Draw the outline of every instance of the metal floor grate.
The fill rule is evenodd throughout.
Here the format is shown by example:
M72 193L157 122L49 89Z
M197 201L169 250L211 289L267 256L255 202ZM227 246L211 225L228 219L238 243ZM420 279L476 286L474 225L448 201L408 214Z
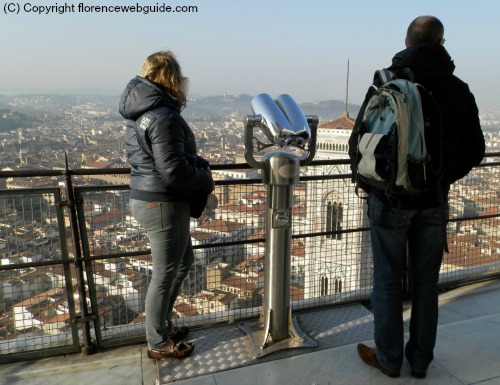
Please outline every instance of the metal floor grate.
M202 330L194 330L190 335L196 346L192 356L182 360L167 360L157 361L158 371L158 384L165 384L184 379L255 364L296 356L310 352L346 345L366 340L373 339L373 316L367 309L359 304L299 313L294 313L302 330L318 343L318 347L303 349L290 349L278 351L258 359L254 358L250 339L239 327L237 323L220 326Z

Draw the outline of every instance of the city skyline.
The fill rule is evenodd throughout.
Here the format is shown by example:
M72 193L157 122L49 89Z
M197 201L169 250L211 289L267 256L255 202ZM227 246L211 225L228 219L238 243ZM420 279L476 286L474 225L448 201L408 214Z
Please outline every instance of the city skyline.
M157 50L173 49L190 81L190 93L202 95L228 94L289 93L300 102L319 100L344 100L346 96L346 73L349 60L349 103L361 104L375 69L389 66L393 55L404 48L404 36L409 22L418 15L431 14L440 18L445 26L446 48L457 66L455 74L468 83L477 100L480 110L500 107L496 91L500 84L500 76L497 72L500 56L494 51L500 32L495 17L500 7L498 2L486 0L480 2L424 0L410 7L405 3L390 0L382 6L373 2L342 3L337 1L316 0L306 4L290 3L282 0L266 1L183 0L162 2L143 1L140 5L196 6L198 12L184 13L131 13L77 12L79 3L47 3L43 6L74 5L74 12L38 14L24 2L20 3L21 11L17 14L7 14L3 3L0 27L3 64L0 73L0 93L96 93L119 94L129 79L139 73L144 57ZM85 1L85 6L137 5L137 2L116 3L109 1Z

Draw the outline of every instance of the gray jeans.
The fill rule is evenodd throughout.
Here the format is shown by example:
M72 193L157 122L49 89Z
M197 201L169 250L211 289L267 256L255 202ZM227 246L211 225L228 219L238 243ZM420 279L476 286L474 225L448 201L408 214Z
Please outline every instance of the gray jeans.
M148 202L131 199L130 203L132 215L146 231L150 242L153 265L153 272L151 281L148 288L145 307L146 315L146 337L149 348L161 348L168 343L167 331L171 323L171 317L174 304L181 289L183 280L187 275L194 259L190 233L190 208L188 203L180 202Z

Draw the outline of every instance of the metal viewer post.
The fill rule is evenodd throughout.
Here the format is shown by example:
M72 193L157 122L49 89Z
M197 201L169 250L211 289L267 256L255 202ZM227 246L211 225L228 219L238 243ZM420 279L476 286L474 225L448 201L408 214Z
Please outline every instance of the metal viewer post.
M260 94L251 101L255 115L245 116L245 158L252 167L262 169L263 181L267 186L265 276L265 293L261 313L257 322L243 322L238 325L250 337L254 357L259 358L278 350L303 347L316 347L317 343L302 331L291 311L290 302L290 272L292 212L293 201L292 186L299 182L300 166L310 163L314 157L316 134L318 119L314 116L305 116L290 95L281 95L274 101L268 94ZM265 148L276 145L283 147L294 146L300 148L307 154L302 159L290 152L280 151L271 152L262 156L260 161L256 160L254 154ZM254 137L254 128L260 128L271 143L263 143Z

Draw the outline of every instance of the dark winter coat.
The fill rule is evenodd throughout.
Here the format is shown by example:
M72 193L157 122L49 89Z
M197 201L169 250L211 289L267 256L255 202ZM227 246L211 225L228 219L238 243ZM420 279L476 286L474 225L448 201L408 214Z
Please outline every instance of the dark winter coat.
M129 82L122 94L119 106L119 112L127 120L126 135L126 147L128 159L131 167L130 198L146 201L187 201L190 193L194 191L210 193L214 187L213 179L209 173L202 168L208 165L207 161L197 155L195 137L193 132L180 114L180 105L164 88L141 77L137 76Z
M388 69L394 72L409 67L415 76L414 81L424 86L436 99L441 114L443 143L442 150L443 180L442 185L446 199L449 185L467 175L473 167L480 163L485 153L485 143L479 120L478 109L473 95L470 91L468 85L453 74L455 66L448 53L442 45L434 44L420 44L408 48L396 54L392 60L392 65ZM414 209L436 207L440 204L436 190L432 190L417 194L405 201L405 208ZM357 131L363 116L365 99L349 141L349 155L353 163L356 159L356 147L358 140L358 135ZM427 146L432 159L438 159L440 149L438 132L426 132ZM380 191L372 191L380 198L388 202Z

